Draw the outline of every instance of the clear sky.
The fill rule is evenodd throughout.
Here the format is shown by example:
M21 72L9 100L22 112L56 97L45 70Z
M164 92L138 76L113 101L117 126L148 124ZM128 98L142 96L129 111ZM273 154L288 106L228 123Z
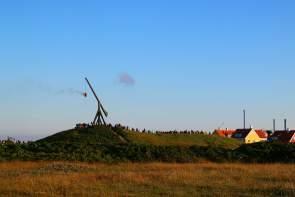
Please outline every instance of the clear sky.
M96 104L92 96L85 99L73 90L86 90L84 75L89 78L110 115L107 121L141 128L156 129L200 129L211 130L224 123L224 127L234 128L242 126L242 108L247 110L247 124L260 128L272 128L272 118L278 118L278 127L282 127L282 119L286 117L289 121L289 127L295 127L295 93L294 89L295 55L295 0L222 0L187 0L109 1L23 0L10 0L0 2L0 136L43 136L73 127L77 122L90 122L96 110ZM132 83L123 84L118 76L122 74L131 78Z

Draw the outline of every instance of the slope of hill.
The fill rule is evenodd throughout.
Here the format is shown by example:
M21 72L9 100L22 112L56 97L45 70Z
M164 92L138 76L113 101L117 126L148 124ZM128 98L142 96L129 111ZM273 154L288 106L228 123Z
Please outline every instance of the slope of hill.
M240 147L240 142L233 139L224 138L212 135L194 134L159 134L141 133L126 131L122 127L101 126L87 129L73 129L61 132L37 141L25 143L9 141L4 141L0 143L0 161L23 160L48 160L85 161L92 162L96 161L109 162L118 162L122 161L143 162L157 161L164 162L193 162L203 160L216 161L220 162L229 161L252 162L277 162L294 163L295 159L294 151L295 145L269 143L245 144Z
M70 143L91 144L117 144L124 143L126 142L124 138L123 138L115 132L109 127L105 126L95 126L94 128L76 129L72 129L65 131L60 132L42 139L35 142L37 142L44 143L42 142L51 143Z
M187 134L159 134L147 133L131 132L127 132L128 139L134 143L139 144L150 144L160 146L194 146L192 145L201 146L205 146L220 147L230 149L234 149L240 146L241 142L235 139L225 138L214 135L194 134L191 135Z
M190 135L186 134L163 134L143 133L127 131L119 127L97 126L93 128L81 129L73 129L65 131L60 132L45 138L37 141L37 142L56 143L65 143L94 144L107 144L107 145L127 143L130 144L146 145L167 146L204 146L217 147L229 149L234 149L240 146L241 144L240 142L234 139L224 138L217 136L213 135L195 134Z

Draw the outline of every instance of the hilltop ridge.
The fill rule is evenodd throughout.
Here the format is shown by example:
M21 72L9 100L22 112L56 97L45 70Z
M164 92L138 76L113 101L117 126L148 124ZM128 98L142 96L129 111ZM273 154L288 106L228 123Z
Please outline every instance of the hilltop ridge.
M92 144L102 144L106 145L125 144L153 145L160 146L210 146L224 148L229 149L233 149L238 147L242 144L240 142L234 139L224 138L215 135L199 134L181 134L147 133L131 131L122 126L113 126L110 125L106 126L96 126L89 128L76 129L72 129L60 132L47 137L36 141L38 143L69 143Z
M91 144L119 144L126 143L126 140L109 126L93 126L93 127L77 129L78 128L71 129L64 131L59 132L52 135L36 141L38 143L61 143L59 142L66 143L70 143Z

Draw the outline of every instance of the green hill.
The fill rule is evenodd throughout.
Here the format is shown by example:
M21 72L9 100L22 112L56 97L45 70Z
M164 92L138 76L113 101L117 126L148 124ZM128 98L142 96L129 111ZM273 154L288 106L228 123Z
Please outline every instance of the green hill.
M154 161L169 162L192 162L205 160L223 162L237 161L246 162L294 162L294 151L295 146L290 144L260 143L250 145L246 144L241 146L240 142L233 139L219 137L214 135L196 134L163 134L143 133L127 131L124 127L116 126L96 126L98 127L83 129L73 129L57 133L53 135L34 142L14 142L8 140L0 143L0 161L27 160L25 161L40 160L51 160L84 161L93 162L97 161L106 162L119 162L123 161L142 162L150 162Z
M125 130L121 127L97 126L93 128L81 129L73 129L61 132L55 134L45 138L37 141L37 142L56 143L63 143L67 144L71 143L80 144L104 144L108 145L117 144L135 144L144 145L167 146L204 146L219 147L229 149L234 149L240 146L241 144L240 142L234 139L224 138L217 136L213 135L195 134L190 135L188 134L160 134L146 133L134 132Z
M128 139L134 143L139 144L146 144L144 145L150 144L160 146L195 146L193 145L200 146L205 146L220 147L230 149L234 149L240 146L241 142L235 139L227 138L220 137L215 135L193 134L189 135L190 134L159 134L147 133L131 132L127 132Z
M126 143L125 139L123 138L115 132L110 127L106 126L96 126L92 128L76 129L72 129L65 131L60 132L42 139L35 142L43 143L45 142L48 143L67 143L92 144L115 144Z

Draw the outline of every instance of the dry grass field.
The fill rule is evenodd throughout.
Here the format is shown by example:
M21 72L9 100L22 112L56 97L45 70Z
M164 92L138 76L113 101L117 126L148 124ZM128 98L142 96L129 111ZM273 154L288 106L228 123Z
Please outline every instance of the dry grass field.
M2 162L0 165L0 195L3 196L295 196L295 166L290 164L226 164L208 163L184 164L150 163L145 164L137 163L105 164L97 163L93 164L83 163L57 162Z

